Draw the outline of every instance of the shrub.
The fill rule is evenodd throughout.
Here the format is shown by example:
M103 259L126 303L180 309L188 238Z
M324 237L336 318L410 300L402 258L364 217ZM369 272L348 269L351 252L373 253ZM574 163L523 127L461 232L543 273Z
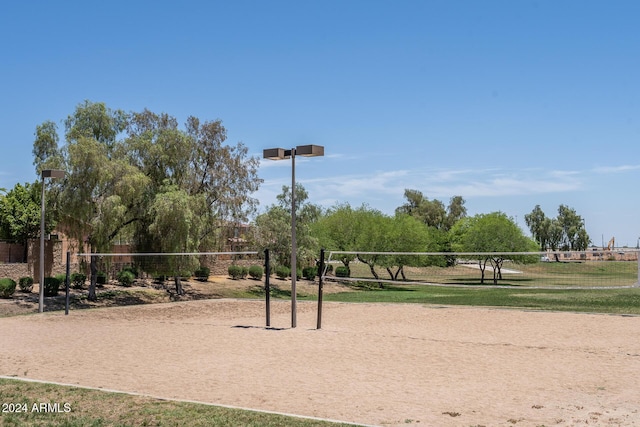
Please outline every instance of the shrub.
M59 280L61 286L65 284L67 279L66 274L61 273L54 276L56 278Z
M296 279L301 279L302 277L302 269L298 268L297 270L296 268Z
M244 278L246 277L248 273L248 269L245 267L237 265L232 265L228 267L228 273L231 278L235 280L239 279Z
M73 284L74 285L72 285L74 289L82 289L85 284L86 280L86 275L82 273L77 272L72 274L70 279Z
M312 266L310 267L305 267L302 271L302 275L305 279L310 280L314 280L318 273L317 268L318 267Z
M253 265L249 267L248 272L249 276L254 279L258 280L262 279L263 273L264 275L263 268L257 265Z
M34 280L32 277L21 277L19 280L18 285L19 287L22 292L27 292L27 293L31 292L33 288Z
M281 265L277 266L276 265L275 272L276 276L281 279L284 279L290 276L291 272L291 271L288 267Z
M107 283L107 275L106 273L102 271L98 271L97 274L96 279L96 283L99 285L103 285Z
M117 280L124 286L131 286L133 283L135 279L135 274L129 270L125 269L124 269L119 272L117 276Z
M123 271L127 271L131 272L134 276L134 278L138 278L139 276L139 272L137 267L135 266L133 266L129 265L131 266L126 266L122 268Z
M338 277L349 277L350 275L350 271L348 267L344 266L339 266L335 268L335 275Z
M13 294L15 291L16 287L16 283L13 279L7 278L4 278L0 279L0 298L10 298Z
M194 275L199 281L207 281L209 277L210 273L210 269L207 267L202 266L195 270Z
M44 296L50 297L53 296L58 296L59 288L61 284L61 280L56 277L44 277Z

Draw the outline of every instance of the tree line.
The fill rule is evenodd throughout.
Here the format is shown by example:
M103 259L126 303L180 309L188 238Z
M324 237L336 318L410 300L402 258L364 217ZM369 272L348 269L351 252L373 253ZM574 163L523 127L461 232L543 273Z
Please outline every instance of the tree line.
M257 200L252 197L262 181L258 176L259 158L249 155L246 145L226 143L226 130L220 120L204 121L190 115L182 128L176 118L168 114L148 111L130 112L108 108L104 103L84 101L62 123L62 130L54 121L46 121L36 127L33 148L34 164L37 177L44 169L61 169L67 172L62 180L46 180L46 233L57 228L79 242L86 242L93 253L108 252L116 241L130 242L136 252L191 252L217 250L223 246L221 229L228 224L245 223L253 217L250 243L258 250L270 248L278 264L288 265L290 258L291 188L285 186L274 204L257 216ZM308 193L299 183L296 187L297 242L300 265L313 263L321 247L345 251L378 252L449 252L454 251L499 252L528 251L535 249L535 243L522 232L512 219L499 212L468 217L462 196L453 196L447 205L438 200L431 200L415 189L404 190L405 203L397 208L393 216L364 205L356 208L344 203L327 209L308 203ZM0 238L24 242L39 235L41 181L19 184L0 196ZM557 218L547 218L538 205L525 219L538 248L585 250L590 241L581 218L572 208L561 205ZM345 266L355 259L368 265L375 277L375 266L382 267L393 278L403 277L406 260L401 257L355 254L342 257ZM166 274L176 277L176 292L181 293L179 272L197 269L197 258L180 257L182 265L166 265ZM95 299L95 274L92 275L89 298ZM485 261L500 267L501 259Z

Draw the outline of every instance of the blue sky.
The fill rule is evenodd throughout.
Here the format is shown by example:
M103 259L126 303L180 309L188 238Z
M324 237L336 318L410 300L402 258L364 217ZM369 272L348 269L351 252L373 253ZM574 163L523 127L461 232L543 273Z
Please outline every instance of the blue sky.
M178 2L117 0L108 2L50 1L5 2L0 8L0 44L3 58L0 68L0 188L36 180L31 153L35 127L47 119L60 123L82 101L105 102L110 108L136 112L145 108L174 115L182 124L190 114L205 120L221 119L228 130L228 143L242 142L258 157L264 148L317 144L325 146L325 158L297 159L296 177L309 191L310 201L327 207L342 201L357 207L363 203L389 214L404 202L404 188L417 189L429 198L447 201L454 195L464 196L470 214L502 211L513 217L526 232L524 218L538 203L549 217L556 217L559 204L566 204L582 215L593 242L598 245L614 236L618 245L636 246L640 233L640 145L640 30L640 1L540 0L460 0L184 1ZM290 162L263 161L259 174L265 181L257 194L263 209L274 202L283 185L290 184Z

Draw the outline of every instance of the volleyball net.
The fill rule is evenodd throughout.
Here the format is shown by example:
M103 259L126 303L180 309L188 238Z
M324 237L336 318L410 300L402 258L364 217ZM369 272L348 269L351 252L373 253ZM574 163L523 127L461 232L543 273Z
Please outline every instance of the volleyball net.
M328 251L323 277L327 280L363 286L372 286L388 284L419 284L435 286L466 287L497 287L581 289L590 288L622 288L639 286L640 268L637 250L616 251L515 252L487 252L483 253L457 252L384 252Z
M237 267L239 277L246 276L253 265L262 268L264 262L256 251L243 251L241 252L207 252L173 253L77 253L72 269L86 275L89 279L95 273L97 283L117 282L125 282L149 279L164 280L177 277L189 279L193 278L206 280L209 276L235 274L236 269L228 270L232 266Z

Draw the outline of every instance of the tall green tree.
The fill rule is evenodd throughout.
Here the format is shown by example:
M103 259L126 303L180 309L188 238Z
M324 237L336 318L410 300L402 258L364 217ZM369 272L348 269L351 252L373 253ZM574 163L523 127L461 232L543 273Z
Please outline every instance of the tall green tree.
M269 249L273 255L273 259L279 264L291 267L292 271L301 266L313 264L320 248L318 239L311 231L314 223L319 220L322 213L320 207L308 202L308 193L302 184L296 182L295 204L296 226L296 259L298 266L290 266L291 257L291 187L283 186L282 191L277 197L277 204L269 206L265 212L257 216L255 222L255 234L254 239L257 246L263 249Z
M37 182L32 184L28 183L22 184L17 184L5 195L0 196L0 234L2 238L11 240L22 244L24 248L23 258L26 260L28 248L28 240L38 238L40 233L41 209L41 183ZM45 209L45 233L50 233L55 226L54 209Z
M407 214L416 218L429 226L442 230L447 231L460 219L465 217L467 212L464 206L465 200L460 196L455 196L451 198L447 207L440 200L430 200L417 190L405 189L405 195L406 203L396 209L396 213L403 214Z
M357 209L353 209L348 203L334 205L312 225L311 233L318 239L319 245L323 248L336 251L354 251L358 249L356 245L358 234L362 231L358 221L360 220L359 211L367 208L363 206ZM349 263L355 259L355 254L340 254L339 259L345 267L349 268Z
M404 279L404 267L414 265L426 265L434 260L413 255L384 254L380 252L423 252L442 250L443 240L439 230L427 226L417 218L400 212L393 217L385 215L381 212L364 205L356 209L345 203L332 208L315 224L314 232L318 237L323 247L332 250L354 252L350 254L340 254L339 258L347 268L355 258L368 266L372 275L376 279L380 278L377 267L386 270L391 280L396 280L400 276Z
M511 260L517 262L532 262L536 259L530 256L512 255L508 252L529 252L536 249L535 242L526 237L514 221L501 212L494 212L489 214L481 214L466 218L460 221L452 228L451 232L455 250L462 252L471 252L486 253L478 257L478 263L481 273L481 283L484 283L486 266L490 264L493 268L493 283L497 284L498 280L502 278L501 269L505 260Z
M525 216L525 221L533 237L538 243L541 250L551 249L554 250L586 250L591 240L586 231L582 217L577 214L575 210L565 205L560 205L558 209L558 215L555 219L547 217L538 204L531 212Z
M175 186L170 186L155 197L151 207L151 214L153 221L149 227L149 234L154 242L154 246L164 253L186 253L197 252L200 245L200 239L205 222L203 218L197 214L203 211L203 206L206 202L204 194L190 195L185 191ZM199 264L199 260L194 255L173 255L162 258L155 270L161 275L174 276L175 290L178 295L184 294L181 282L181 276L191 276Z
M157 223L160 210L152 208L168 193L179 191L204 202L185 205L207 225L198 229L200 246L209 249L215 244L220 228L231 221L242 221L254 209L256 202L251 196L261 182L257 175L258 158L248 157L246 148L240 143L232 147L225 144L226 131L219 121L201 123L197 118L189 117L185 130L180 129L175 118L167 114L157 114L147 110L129 113L108 108L105 104L85 101L65 120L65 143L59 147L56 127L50 122L45 122L37 128L34 146L34 158L37 171L54 164L67 172L64 180L55 184L63 193L62 217L67 232L79 242L88 241L93 252L108 251L114 239L119 236L125 236L136 244L137 251L160 252L152 225ZM95 299L95 281L97 266L93 265L89 299Z

